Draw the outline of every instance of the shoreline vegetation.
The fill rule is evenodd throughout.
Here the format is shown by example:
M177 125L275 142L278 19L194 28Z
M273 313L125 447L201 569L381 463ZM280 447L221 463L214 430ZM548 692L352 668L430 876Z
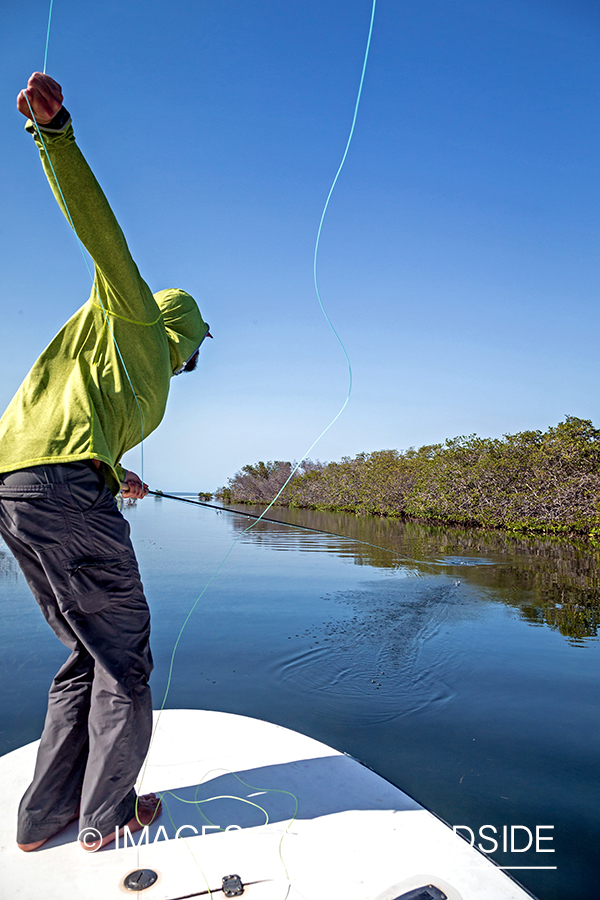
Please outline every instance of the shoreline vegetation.
M416 449L375 451L327 463L304 460L277 501L276 506L353 513L357 515L397 518L405 520L539 534L587 537L600 546L600 432L591 421L567 415L564 421L544 431L526 431L496 439L462 436ZM285 483L295 465L288 461L260 462L242 467L215 495L224 503L247 504L268 504Z

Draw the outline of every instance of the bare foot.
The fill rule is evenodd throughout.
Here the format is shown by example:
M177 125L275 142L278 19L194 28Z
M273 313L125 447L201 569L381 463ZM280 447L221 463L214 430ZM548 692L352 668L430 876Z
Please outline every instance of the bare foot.
M24 844L17 843L17 845L22 851L27 852L33 851L37 849L47 842L53 835L40 841ZM79 809L76 814L70 819L68 824L73 821L79 818ZM57 834L64 829L60 829L60 830L55 833Z
M152 824L160 813L162 808L161 800L153 793L137 797L136 812L130 821L119 829L119 837L124 836L126 827L132 833L141 829L148 825ZM80 846L85 850L89 852L95 852L109 843L115 840L115 830L103 838L93 841L80 841ZM90 833L95 829L89 829Z

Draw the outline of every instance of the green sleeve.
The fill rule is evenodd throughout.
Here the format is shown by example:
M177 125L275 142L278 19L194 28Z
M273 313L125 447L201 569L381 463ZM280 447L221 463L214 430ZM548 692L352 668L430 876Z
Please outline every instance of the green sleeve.
M150 290L141 277L127 245L125 238L104 194L76 143L71 123L58 133L42 131L42 138L30 120L25 127L35 138L45 172L58 204L95 263L94 287L90 300L97 305L102 304L111 314L139 324L150 324L160 319L160 312Z

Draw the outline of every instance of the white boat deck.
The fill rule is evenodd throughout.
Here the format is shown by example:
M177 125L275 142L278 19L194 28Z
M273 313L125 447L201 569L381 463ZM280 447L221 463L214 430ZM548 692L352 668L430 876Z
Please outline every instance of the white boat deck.
M2 865L0 896L17 900L112 900L135 896L148 900L177 900L195 895L221 898L222 877L239 874L248 900L394 900L414 888L433 883L451 900L526 900L531 896L444 824L401 791L354 760L313 739L270 723L226 713L196 710L167 710L155 715L156 731L137 791L164 793L164 810L145 835L140 831L132 838L141 845L115 848L114 843L93 854L79 847L76 822L31 854L20 852L15 843L17 805L32 775L37 741L0 758L0 850ZM126 874L144 867L159 874L156 883L139 893L123 887Z

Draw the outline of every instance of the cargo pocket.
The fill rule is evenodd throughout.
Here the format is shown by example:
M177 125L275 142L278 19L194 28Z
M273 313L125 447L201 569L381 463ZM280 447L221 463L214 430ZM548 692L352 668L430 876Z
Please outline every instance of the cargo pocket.
M64 508L64 491L62 485L43 484L35 485L9 485L1 484L0 489L0 500L3 506L5 527L15 537L26 543L37 552L53 551L59 546L67 544L71 535Z
M65 560L64 564L69 578L69 597L71 606L86 614L93 614L103 610L112 604L129 598L136 582L135 575L129 553L116 556L86 557Z

